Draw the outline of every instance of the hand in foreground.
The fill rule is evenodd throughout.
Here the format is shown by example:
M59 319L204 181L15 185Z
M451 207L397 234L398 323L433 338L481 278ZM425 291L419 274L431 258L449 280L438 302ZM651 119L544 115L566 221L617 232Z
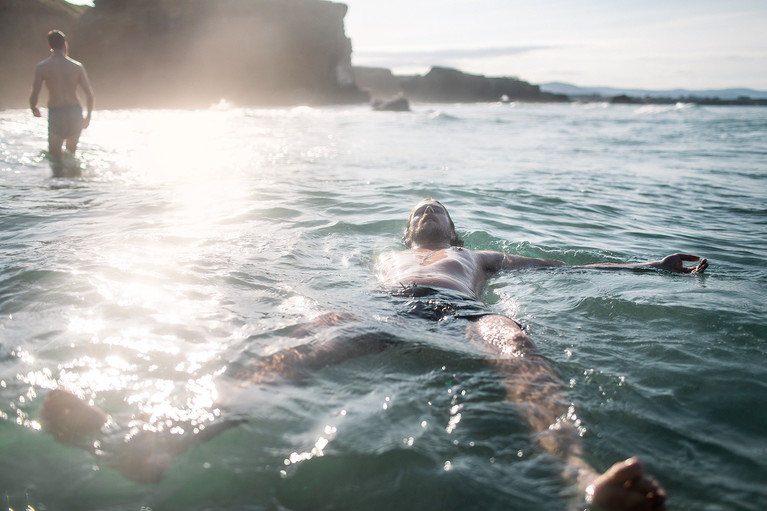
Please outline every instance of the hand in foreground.
M596 508L611 511L665 511L666 493L656 481L644 474L642 465L638 458L630 458L624 461L616 463L602 475L598 476L586 490L586 499L588 503Z
M677 253L666 257L660 261L657 261L654 265L655 267L673 272L682 273L703 273L708 266L707 260L694 255ZM683 262L694 262L700 260L700 262L695 266L685 267Z

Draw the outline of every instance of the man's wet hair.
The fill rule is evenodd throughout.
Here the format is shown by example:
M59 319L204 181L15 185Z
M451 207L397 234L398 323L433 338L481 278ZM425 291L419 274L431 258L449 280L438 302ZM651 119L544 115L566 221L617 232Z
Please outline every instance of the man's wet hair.
M59 30L51 30L48 34L48 41L50 48L55 50L64 48L66 43L66 37L64 33Z
M458 236L456 232L454 223L446 207L439 201L430 197L426 197L417 204L427 201L435 203L442 207L446 214L451 226L452 233L450 241L450 246L463 247L465 243ZM412 244L412 239L410 229L410 223L415 206L409 215L406 231L403 238L404 243L406 247L410 248Z

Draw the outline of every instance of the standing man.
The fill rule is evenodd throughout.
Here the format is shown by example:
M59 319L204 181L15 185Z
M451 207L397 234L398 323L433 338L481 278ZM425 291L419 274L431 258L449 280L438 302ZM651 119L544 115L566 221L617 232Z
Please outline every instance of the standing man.
M30 106L35 117L42 117L37 105L39 94L44 81L49 94L48 106L49 114L49 156L56 165L62 162L62 146L66 141L66 148L73 156L76 150L81 131L89 125L94 104L94 95L84 67L81 63L68 57L68 45L65 34L58 30L51 30L48 34L49 47L52 53L48 58L38 63L35 68L33 85L30 97ZM85 93L87 102L87 114L84 119L77 91L79 85Z

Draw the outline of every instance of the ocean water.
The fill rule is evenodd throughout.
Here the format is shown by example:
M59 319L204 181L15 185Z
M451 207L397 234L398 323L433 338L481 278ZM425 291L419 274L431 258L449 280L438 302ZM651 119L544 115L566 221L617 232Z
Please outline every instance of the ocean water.
M8 509L63 510L572 510L572 490L560 479L561 461L541 449L521 419L523 411L506 402L498 376L463 336L461 321L434 323L403 317L375 279L377 256L399 249L408 211L421 197L434 196L447 206L467 247L558 259L571 264L650 261L678 251L707 257L711 266L704 275L565 269L501 273L490 280L483 297L491 309L519 320L561 376L581 425L587 459L600 470L636 454L669 492L669 510L764 510L767 493L767 109L730 107L494 104L415 105L412 113L373 112L366 106L315 108L242 108L221 104L204 111L97 111L80 144L80 177L54 177L45 156L46 124L23 110L0 111L0 498ZM287 346L311 346L361 333L383 334L396 341L390 348L308 372L288 381L246 384L238 378L264 357ZM54 387L69 390L107 410L124 427L88 449L58 443L39 426L42 401ZM175 457L159 483L133 483L113 468L124 438L140 432L165 444L191 439L230 419L237 424ZM349 326L298 335L300 327L328 311L354 314Z

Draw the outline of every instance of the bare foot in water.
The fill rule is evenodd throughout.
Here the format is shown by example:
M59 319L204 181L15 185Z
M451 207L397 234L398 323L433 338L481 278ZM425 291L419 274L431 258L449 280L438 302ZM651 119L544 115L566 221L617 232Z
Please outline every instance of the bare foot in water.
M644 474L642 464L638 458L630 458L624 461L616 463L602 475L598 476L586 490L586 498L588 503L597 508L612 511L665 511L666 493L655 480Z
M41 412L41 420L45 429L58 441L67 444L72 444L76 440L84 437L95 436L101 432L101 427L108 421L108 415L97 407L91 405L69 392L61 390L54 390L45 398ZM167 467L173 459L173 455L157 436L152 434L139 434L115 453L111 465L132 480L140 482L154 482L159 480Z
M108 419L108 415L96 407L90 405L69 392L61 390L54 390L45 398L41 412L41 420L44 427L57 441L69 443L77 437L96 434Z
M123 474L126 478L138 482L150 483L159 481L174 458L187 450L191 446L208 440L228 429L241 423L241 419L229 419L208 425L202 432L183 436L159 434L155 432L141 432L128 440L117 443L111 442L109 465ZM99 408L91 405L69 392L61 390L54 390L45 398L41 411L41 421L45 429L49 433L59 442L84 448L89 451L88 442L78 441L95 437L102 433L102 427L109 421L109 416Z

